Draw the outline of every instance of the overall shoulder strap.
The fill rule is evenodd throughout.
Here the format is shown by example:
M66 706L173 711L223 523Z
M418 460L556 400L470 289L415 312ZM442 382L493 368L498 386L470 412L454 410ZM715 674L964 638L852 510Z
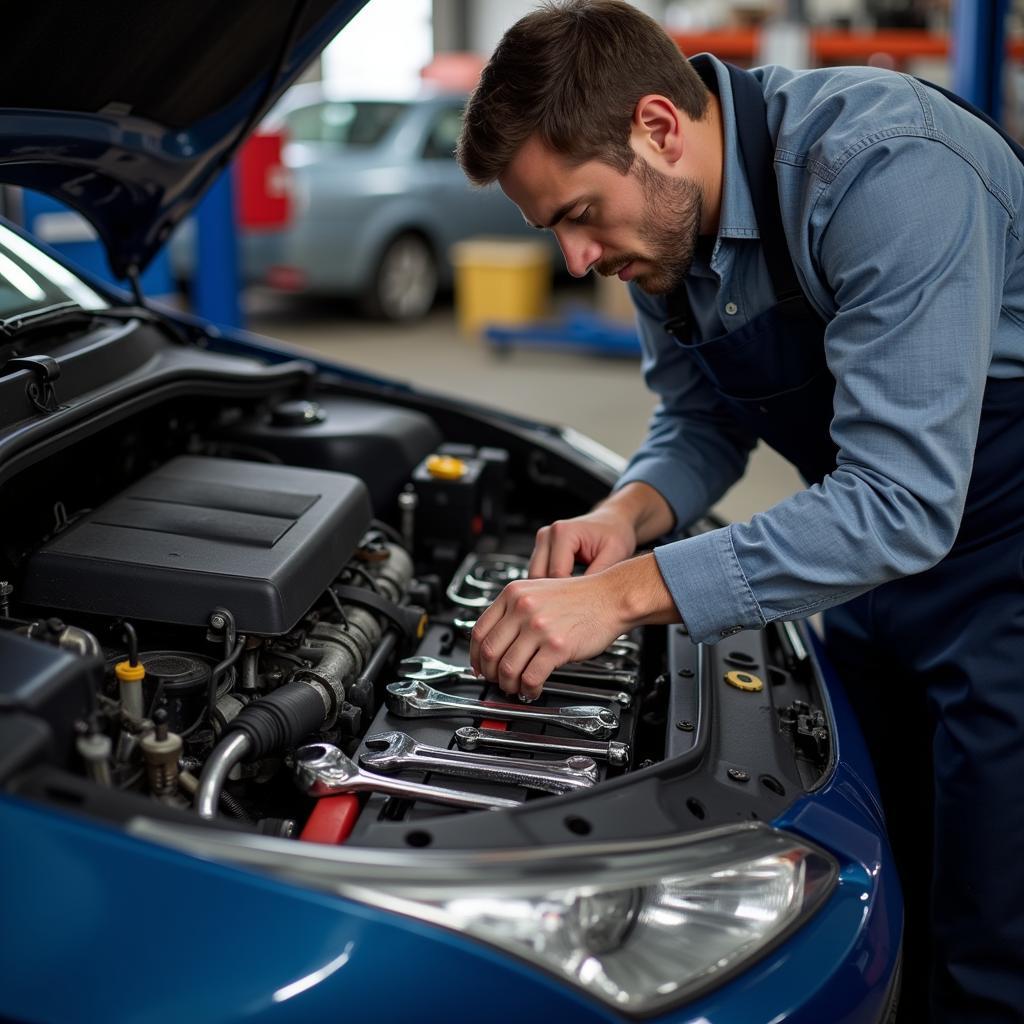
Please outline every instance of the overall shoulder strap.
M755 212L763 253L778 301L802 292L789 251L784 230L773 162L774 144L767 128L767 110L759 80L748 71L726 63L732 89L736 129L741 160ZM691 58L691 64L707 85L717 94L718 86L714 68L707 56Z

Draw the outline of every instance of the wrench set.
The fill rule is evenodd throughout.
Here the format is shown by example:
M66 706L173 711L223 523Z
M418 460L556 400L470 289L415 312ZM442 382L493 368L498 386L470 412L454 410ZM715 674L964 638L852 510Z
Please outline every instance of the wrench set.
M386 717L411 722L416 719L467 719L474 724L457 724L447 746L423 741L386 723L383 731L370 731L353 760L336 747L323 743L303 747L295 754L294 773L300 787L314 797L353 792L366 792L469 809L493 809L519 806L521 799L397 778L397 773L418 772L548 794L564 794L589 788L601 779L598 762L619 770L629 767L630 745L616 738L624 715L630 713L640 686L639 646L630 636L621 636L596 658L562 666L551 674L543 689L545 706L485 699L487 688L496 685L477 676L467 665L453 664L425 654L407 658L398 664L399 679L385 687ZM446 592L450 601L461 609L453 624L467 636L480 614L510 581L527 577L527 559L509 555L470 556L461 564ZM557 730L556 734L488 728L491 722ZM448 691L448 686L464 691L474 687L478 697Z

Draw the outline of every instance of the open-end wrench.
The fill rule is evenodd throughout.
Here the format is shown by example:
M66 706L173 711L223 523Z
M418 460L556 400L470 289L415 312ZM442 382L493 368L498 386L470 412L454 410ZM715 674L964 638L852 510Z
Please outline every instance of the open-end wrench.
M386 701L389 711L401 717L463 717L518 721L531 721L557 726L598 738L607 738L615 734L619 726L618 716L611 708L595 706L531 707L515 704L506 704L463 697L438 691L419 681L407 680L389 684L386 689Z
M419 743L406 733L395 731L367 737L364 744L371 750L360 755L360 765L382 772L394 772L406 770L426 771L556 793L563 793L592 786L599 780L596 762L588 756L575 755L558 761L536 761L520 757L508 757L480 753L476 754Z
M474 751L480 748L502 749L573 755L578 754L605 761L616 766L626 766L629 762L630 750L628 745L623 742L554 737L544 734L535 734L468 726L455 730L455 739L461 751Z
M403 678L426 682L447 680L478 683L484 681L467 666L454 665L433 657L421 655L403 659L398 666L399 673ZM603 684L620 688L631 693L636 690L638 684L636 672L590 668L569 664L553 670L547 678L553 682L589 683L596 686Z
M338 748L331 744L319 743L301 747L294 754L294 773L297 784L309 795L321 797L364 791L377 792L408 799L420 799L450 805L479 809L511 808L521 805L516 800L398 780L364 771Z

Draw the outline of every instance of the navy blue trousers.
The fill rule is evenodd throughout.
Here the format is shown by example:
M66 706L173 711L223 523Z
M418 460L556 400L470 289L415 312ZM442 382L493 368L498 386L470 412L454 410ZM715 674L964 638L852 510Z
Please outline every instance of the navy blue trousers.
M984 537L959 549L926 573L887 584L826 614L826 646L859 718L876 766L889 832L905 895L904 976L900 1021L932 1020L936 1024L991 1024L1024 1021L1024 532L1012 532L992 541Z

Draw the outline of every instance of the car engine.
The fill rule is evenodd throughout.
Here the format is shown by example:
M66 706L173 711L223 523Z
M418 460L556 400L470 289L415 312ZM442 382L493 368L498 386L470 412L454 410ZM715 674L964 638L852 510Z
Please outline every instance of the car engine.
M588 508L606 487L536 435L429 402L385 400L358 386L301 388L273 388L245 397L190 395L157 402L64 444L47 443L0 490L10 514L0 565L0 659L9 671L0 700L0 783L13 792L122 822L142 813L204 827L236 828L309 841L418 846L485 844L471 810L510 811L488 815L490 842L536 839L522 812L557 805L555 833L577 837L614 827L630 835L770 815L821 774L830 756L828 728L799 634L790 624L734 640L714 656L693 646L681 627L643 629L616 639L601 656L557 669L536 704L512 700L468 669L468 639L477 617L508 582L524 576L536 527ZM672 764L671 776L688 776L686 794L666 813L663 794L626 795L626 778ZM573 809L596 788L607 788L608 800L582 814ZM766 694L776 715L774 728L762 730Z

